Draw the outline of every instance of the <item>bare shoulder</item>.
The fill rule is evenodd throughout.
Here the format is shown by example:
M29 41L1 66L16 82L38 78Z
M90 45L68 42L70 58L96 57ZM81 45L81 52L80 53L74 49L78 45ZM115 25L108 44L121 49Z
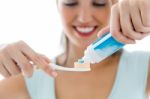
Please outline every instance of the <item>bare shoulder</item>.
M19 74L20 75L10 77L10 78L5 79L1 81L0 82L0 99L30 99L27 89L25 83L23 75Z

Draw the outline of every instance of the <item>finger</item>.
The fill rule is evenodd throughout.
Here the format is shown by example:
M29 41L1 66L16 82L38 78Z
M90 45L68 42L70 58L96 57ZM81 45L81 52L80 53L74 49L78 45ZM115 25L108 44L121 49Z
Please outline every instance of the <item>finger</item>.
M36 64L38 69L42 69L44 71L49 75L53 77L56 77L57 76L57 72L56 74L55 70L52 69L49 65L50 61L46 56L42 55L36 54L35 58L36 56L36 60L34 60L35 64L35 66ZM31 58L29 57L28 57L29 59ZM36 61L37 61L37 62L36 63ZM40 64L40 62L41 62L41 63Z
M130 3L130 5L131 9L130 7L130 13L133 24L135 31L142 33L150 32L150 27L146 27L142 22L142 20L141 16L140 11L136 3L137 2L133 3ZM134 5L133 6L133 4L134 4Z
M148 33L143 33L143 37L145 37L150 36L150 32Z
M46 62L49 64L51 62L49 58L46 56L42 54L39 54L44 60Z
M32 53L32 52L26 50L26 54L25 54L27 58L33 61L33 63L35 63L35 65L37 65L37 68L39 68L46 72L48 75L50 75L50 76L55 77L57 76L57 74L54 69L54 70L49 65L50 60L47 57L44 56L41 56L42 55L36 54L37 55L31 56L31 57L26 55L26 54ZM31 55L31 54L30 54Z
M22 42L18 43L20 44L20 48L19 48L24 55L25 57L26 55L26 59L27 58L33 62L37 67L38 65L38 68L42 69L44 71L48 74L54 77L57 76L55 74L57 73L51 68L50 67L48 63L43 60L43 58L42 58L33 50L31 50L33 49L29 47L26 43Z
M19 68L13 61L13 60L6 56L7 58L6 57L4 61L3 59L3 64L7 70L8 70L11 75L15 75L20 73L21 72Z
M50 60L45 56L39 57L42 58L40 59L46 62L47 60L48 63L49 64L44 67L42 67L43 70L47 72L50 76L55 77L57 76L57 72L52 68L49 66Z
M141 13L142 21L143 25L146 27L150 27L150 9L149 11L150 7L150 1L148 0L143 0L145 1L141 0L141 2L139 2L140 8L139 8Z
M109 26L107 26L103 28L98 32L97 36L100 37L101 37L109 32Z
M11 74L10 74L2 63L0 63L0 74L1 74L5 77L7 78L11 76Z
M53 77L56 77L57 76L57 72L54 70L48 65L48 68L51 69L47 71L47 69L46 72L48 72L49 75ZM41 60L42 60L48 63L49 64L51 62L49 58L44 55L40 54L39 54L41 58Z
M33 68L28 59L19 51L18 50L17 48L15 54L14 53L10 53L10 54L12 58L21 68L24 72L25 75L29 77L32 76L33 70ZM14 50L15 50L15 49L14 48Z
M119 18L120 14L119 16L118 4L117 4L113 5L113 6L111 10L110 25L110 32L114 38L118 41L122 43L128 44L129 43L135 43L135 41L131 39L130 39L122 34L121 32L120 21L120 16Z
M51 66L44 66L46 67L42 67L42 71L43 70L49 75L53 77L56 77L57 76L57 72L53 69L52 70Z
M20 47L21 52L30 60L36 65L40 68L47 72L49 71L50 73L51 69L49 69L48 63L43 60L40 56L41 55L38 55L33 49L32 51L32 47L31 49L27 44L22 44L21 46L23 47ZM50 70L47 70L48 69Z
M138 40L142 39L142 34L133 30L133 28L130 16L129 11L128 7L127 9L126 7L129 5L127 4L122 3L122 6L121 4L119 10L120 8L120 19L121 27L123 34L127 36L129 38L134 40Z

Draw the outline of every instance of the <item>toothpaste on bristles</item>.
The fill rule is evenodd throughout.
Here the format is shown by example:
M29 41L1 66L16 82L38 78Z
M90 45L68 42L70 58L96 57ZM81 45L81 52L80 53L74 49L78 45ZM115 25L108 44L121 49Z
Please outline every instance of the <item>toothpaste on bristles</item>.
M74 62L74 67L77 68L90 68L90 63L85 63L79 60L77 61L79 62Z

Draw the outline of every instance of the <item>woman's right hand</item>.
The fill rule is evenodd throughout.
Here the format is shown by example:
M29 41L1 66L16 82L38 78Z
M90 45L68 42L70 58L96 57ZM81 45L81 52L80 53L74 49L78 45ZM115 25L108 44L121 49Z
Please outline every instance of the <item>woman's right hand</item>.
M4 77L8 77L12 75L16 75L20 73L21 72L27 76L30 77L32 76L34 66L36 65L36 67L41 69L45 71L48 74L54 77L58 76L57 75L57 74L53 69L52 70L48 64L50 63L50 60L45 56L36 52L31 48L23 41L19 41L17 42L5 45L1 45L0 48L0 75L1 73Z
M135 44L136 42L136 40L141 40L146 37L150 35L150 9L150 0L114 0L117 1L111 8L111 12L109 26L108 26L104 28L98 33L98 37L100 37L105 34L109 32L110 32L115 39L120 42L126 44Z

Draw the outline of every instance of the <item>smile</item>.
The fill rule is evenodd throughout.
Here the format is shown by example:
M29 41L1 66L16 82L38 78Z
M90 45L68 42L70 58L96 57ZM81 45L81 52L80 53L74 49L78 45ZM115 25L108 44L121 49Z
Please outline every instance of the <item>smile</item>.
M74 26L75 31L81 36L88 36L92 35L95 31L97 27L96 26L88 27L78 27Z

